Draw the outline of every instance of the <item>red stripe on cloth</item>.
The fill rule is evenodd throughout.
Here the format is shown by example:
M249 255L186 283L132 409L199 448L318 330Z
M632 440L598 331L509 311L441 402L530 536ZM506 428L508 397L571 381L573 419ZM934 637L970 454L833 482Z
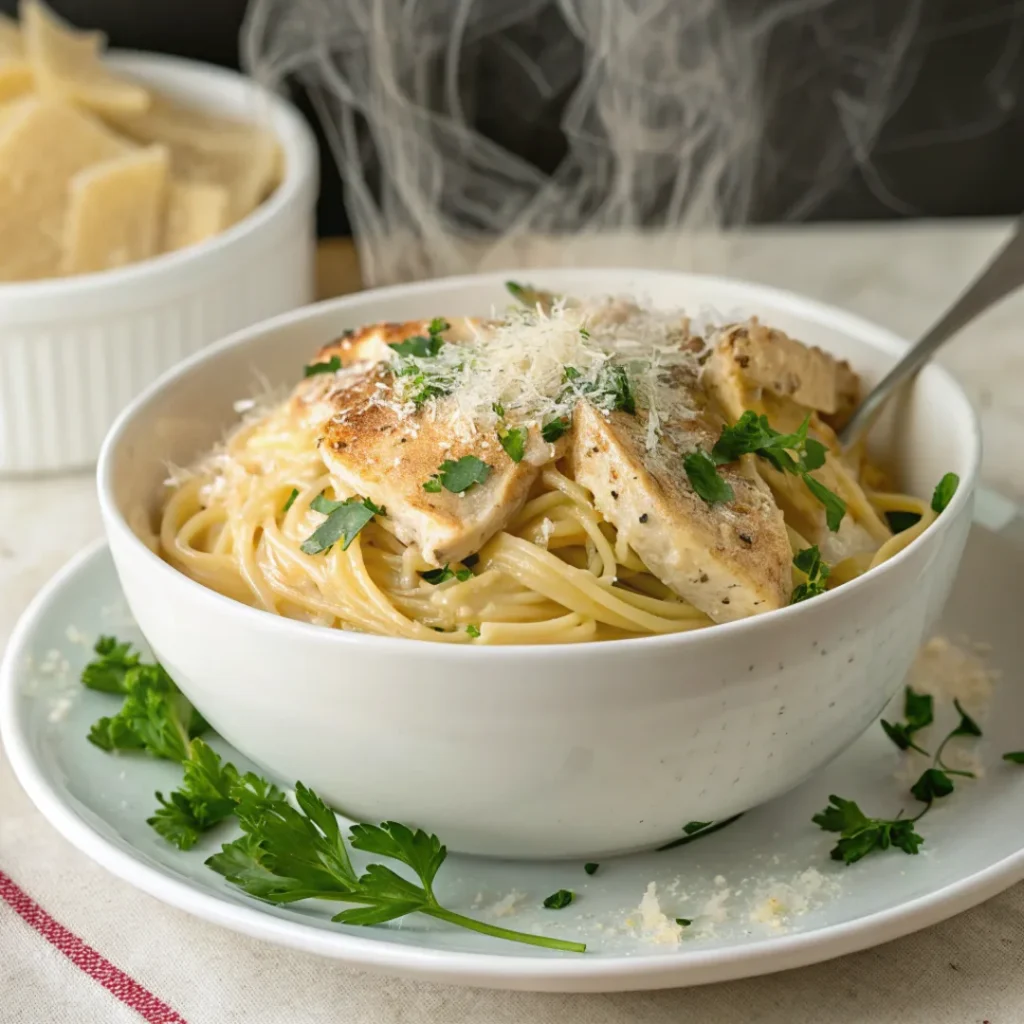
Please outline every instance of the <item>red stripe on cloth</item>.
M0 871L0 897L33 928L81 970L95 980L150 1024L188 1024L182 1017L53 918L12 881L7 875Z

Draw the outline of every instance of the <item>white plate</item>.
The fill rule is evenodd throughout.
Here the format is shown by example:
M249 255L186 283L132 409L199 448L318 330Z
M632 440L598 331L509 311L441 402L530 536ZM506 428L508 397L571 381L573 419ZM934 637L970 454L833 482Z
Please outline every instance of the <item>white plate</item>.
M577 862L522 863L452 856L440 871L438 896L450 907L510 926L588 942L586 955L550 953L465 932L417 916L386 926L355 928L329 923L330 912L315 906L267 907L239 894L202 863L230 831L226 830L187 854L170 848L145 825L156 789L173 789L181 773L168 763L103 754L85 740L88 724L117 705L115 698L81 689L76 674L89 655L83 640L104 632L138 640L124 607L106 547L94 546L63 570L32 603L12 638L0 677L0 731L14 770L35 804L65 837L109 870L165 902L238 931L368 968L448 982L547 991L613 991L699 984L797 967L888 941L972 907L1024 877L1024 769L1000 762L1002 751L1024 748L1024 694L1018 682L1024 651L1019 611L1024 605L1024 522L1005 499L983 492L961 574L943 624L944 633L992 644L988 665L1003 672L977 752L987 768L983 780L965 784L919 826L927 841L917 858L893 850L846 868L828 859L832 839L810 822L832 792L858 800L869 813L889 814L915 803L895 776L901 756L876 726L811 782L716 834L675 850L608 860L591 878ZM695 919L677 947L657 943L625 924L652 880L667 914ZM576 890L577 901L559 912L540 909L542 898L560 887ZM789 911L766 922L758 918L770 893L778 896ZM499 917L493 908L514 891L521 894L511 914ZM232 750L214 741L240 767L249 765ZM244 693L245 680L224 680Z

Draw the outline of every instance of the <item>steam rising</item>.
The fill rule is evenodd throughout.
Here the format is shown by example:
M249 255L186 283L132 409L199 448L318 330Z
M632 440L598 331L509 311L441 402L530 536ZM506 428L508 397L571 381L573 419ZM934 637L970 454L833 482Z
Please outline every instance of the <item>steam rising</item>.
M912 44L920 24L923 0L882 5L853 0L386 0L253 0L243 38L244 60L257 77L273 86L292 75L306 88L321 119L345 185L348 206L366 279L379 284L515 262L516 245L526 236L637 229L707 231L759 218L758 195L777 182L775 217L806 218L858 167L869 189L899 212L911 212L873 173L871 156L880 134L916 76ZM530 145L532 125L559 104L567 149L545 172L491 140Z

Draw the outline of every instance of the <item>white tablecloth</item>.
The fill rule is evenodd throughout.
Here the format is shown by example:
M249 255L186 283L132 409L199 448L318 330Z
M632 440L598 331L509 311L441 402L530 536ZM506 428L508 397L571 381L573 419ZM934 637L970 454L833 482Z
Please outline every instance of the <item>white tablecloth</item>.
M1024 885L937 927L868 952L785 974L689 990L615 995L565 996L458 989L353 972L338 964L244 938L171 909L109 875L67 844L30 805L0 755L0 1024L129 1024L143 1020L165 1024L334 1024L626 1024L656 1024L686 1020L724 1024L876 1024L1021 1024L1024 1020ZM683 244L621 238L579 254L580 261L699 269L780 284L854 310L911 336L926 326L1006 234L1003 224L823 227L761 232L695 251ZM101 531L90 474L36 481L0 481L0 646L29 599L57 568ZM1020 331L1024 294L983 318L942 359L955 369L982 411L987 443L984 481L1019 500L1024 499L1024 347ZM545 244L528 255L534 264L560 262Z

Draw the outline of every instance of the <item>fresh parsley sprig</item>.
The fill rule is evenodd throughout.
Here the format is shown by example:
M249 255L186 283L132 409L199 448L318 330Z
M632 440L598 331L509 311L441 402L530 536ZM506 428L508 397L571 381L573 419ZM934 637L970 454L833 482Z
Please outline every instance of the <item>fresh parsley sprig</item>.
M237 774L231 765L222 765L216 754L198 737L210 727L158 663L143 663L129 643L120 643L110 637L100 637L94 649L98 657L83 669L81 680L86 687L125 696L121 708L115 715L101 718L92 725L87 739L104 751L137 751L184 765L184 785L166 798L156 793L160 807L147 821L159 834L183 850L191 848L205 830L234 813L229 791Z
M916 854L925 840L913 827L931 808L935 800L944 798L954 792L955 784L951 776L974 777L972 772L948 768L942 760L942 753L951 739L961 736L980 737L982 732L976 721L965 711L958 700L954 700L954 706L960 716L957 726L947 734L934 755L931 766L927 767L911 788L912 795L926 806L912 818L902 818L902 813L893 819L868 818L854 802L831 795L830 806L811 819L824 830L840 833L840 839L831 852L832 858L851 865L873 851L883 851L893 846L909 854ZM913 734L934 722L933 701L930 695L920 694L907 687L905 691L904 712L905 722L892 724L883 720L882 725L886 733L900 749L912 749L926 756L932 756L912 740Z
M306 554L312 555L327 551L338 541L342 541L342 550L346 550L362 529L377 515L386 515L386 508L377 505L369 499L356 496L340 501L327 500L321 492L310 504L311 509L326 516L325 520L300 546L300 550Z
M831 794L828 805L824 810L813 816L812 821L825 831L839 833L840 838L831 852L832 859L839 860L848 865L858 861L871 852L878 850L885 851L892 845L908 854L917 854L924 840L915 830L914 825L918 818L877 819L869 817L862 812L857 803Z
M434 880L447 855L437 836L393 822L352 825L348 844L354 849L392 859L412 870L419 882L413 882L383 864L370 863L361 875L355 871L336 816L315 792L298 782L295 789L296 808L259 778L251 774L241 778L234 789L237 814L244 836L223 846L222 851L207 860L207 865L245 892L265 902L281 904L313 899L355 904L331 919L351 926L381 924L416 912L483 934L531 945L574 952L585 952L585 944L516 931L479 921L443 907L434 891Z
M146 822L161 836L182 850L191 849L198 841L202 833L235 814L233 790L239 779L239 774L232 764L226 763L201 739L193 739L190 743L187 760L183 763L184 777L180 788L171 792L166 799L160 791L156 793L160 806Z
M447 853L437 837L393 822L352 825L348 842L352 848L398 861L416 873L419 885L381 864L371 863L360 876L355 871L337 818L318 795L300 782L295 786L296 809L280 789L253 773L241 774L196 735L210 728L159 664L143 663L129 644L101 636L95 647L97 658L83 670L82 682L94 689L125 696L121 711L94 724L89 739L106 751L138 751L182 764L183 784L166 797L157 792L159 807L147 821L164 839L183 850L191 849L207 829L236 815L243 834L206 861L207 865L254 898L279 904L314 898L355 904L332 919L350 925L374 925L416 912L493 937L558 950L585 952L586 944L520 932L473 919L441 906L432 886Z
M793 559L793 565L806 575L806 579L795 587L792 594L791 603L798 603L809 598L823 594L826 590L826 585L830 570L829 566L822 561L819 549L816 545L797 552Z

